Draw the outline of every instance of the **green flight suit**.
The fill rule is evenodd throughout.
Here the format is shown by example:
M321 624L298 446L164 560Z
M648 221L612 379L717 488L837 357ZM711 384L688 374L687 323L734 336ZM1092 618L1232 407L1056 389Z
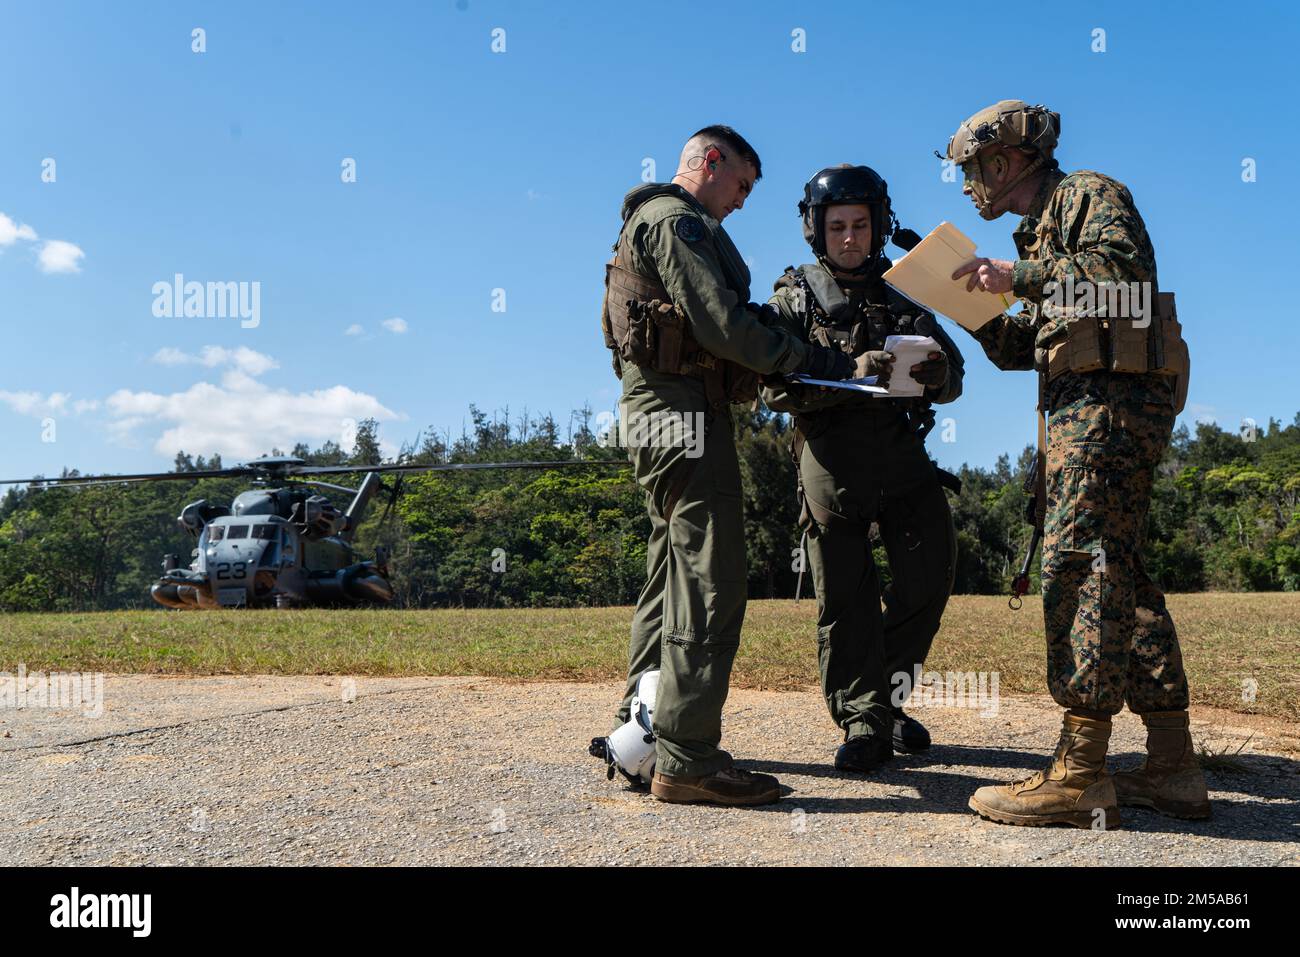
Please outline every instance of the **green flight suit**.
M626 695L615 717L615 728L628 721L632 696L642 672L660 669L654 721L657 771L674 775L703 776L730 767L731 755L720 749L721 715L744 617L747 583L740 473L728 404L708 396L701 379L623 362L620 415L636 480L644 490L652 528L648 546L646 579L632 621ZM688 192L673 184L649 184L631 190L623 202L624 225L615 251L622 267L661 285L686 316L693 336L712 355L760 373L788 372L805 367L812 348L803 341L767 327L749 305L749 271L725 231ZM689 443L636 439L637 423L656 415L682 416L683 421L703 424Z
M924 664L952 588L956 562L956 538L950 509L935 465L928 457L917 422L927 418L929 402L951 402L961 394L963 372L961 354L928 314L890 294L878 276L888 261L862 282L835 281L821 265L813 264L785 273L770 301L780 315L773 324L805 339L835 340L854 355L883 348L887 334L936 334L949 358L949 382L923 399L881 399L871 395L793 385L766 384L761 394L771 409L793 413L800 436L795 443L804 508L802 522L809 533L808 558L818 600L818 656L823 692L833 721L851 738L892 733L891 695L897 688L905 700L916 668ZM833 320L816 307L816 289L800 278L819 270L824 281L835 282L854 310ZM892 583L882 593L868 532L875 522L888 557Z

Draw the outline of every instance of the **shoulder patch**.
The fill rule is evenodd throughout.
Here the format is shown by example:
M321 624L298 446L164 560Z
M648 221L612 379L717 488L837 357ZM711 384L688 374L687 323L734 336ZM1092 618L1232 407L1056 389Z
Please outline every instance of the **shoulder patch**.
M683 241L689 243L695 243L704 238L705 232L703 224L695 216L684 215L677 219L674 228L677 236Z

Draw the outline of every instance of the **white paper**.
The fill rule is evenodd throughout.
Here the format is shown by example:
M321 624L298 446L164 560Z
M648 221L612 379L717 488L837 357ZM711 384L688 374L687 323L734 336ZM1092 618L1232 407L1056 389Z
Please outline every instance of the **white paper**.
M912 366L928 360L930 352L942 352L942 348L934 338L929 336L903 335L890 335L885 339L884 350L895 356L887 393L888 397L910 397L923 395L925 386L914 379L909 371Z

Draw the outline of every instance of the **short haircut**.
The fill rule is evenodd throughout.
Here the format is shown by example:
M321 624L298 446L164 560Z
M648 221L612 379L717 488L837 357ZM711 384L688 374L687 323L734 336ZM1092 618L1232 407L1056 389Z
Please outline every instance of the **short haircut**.
M752 145L731 126L715 124L702 128L690 137L687 144L699 141L704 144L713 143L729 149L754 166L756 182L762 178L761 160Z

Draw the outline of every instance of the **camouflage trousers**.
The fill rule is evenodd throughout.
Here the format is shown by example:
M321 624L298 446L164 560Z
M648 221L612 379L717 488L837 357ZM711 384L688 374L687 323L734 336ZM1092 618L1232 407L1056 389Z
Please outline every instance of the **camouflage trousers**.
M657 738L655 770L674 775L707 775L731 766L732 757L720 747L722 714L744 618L747 595L747 568L740 469L729 409L710 411L701 380L628 365L624 367L622 417L625 423L655 416L680 415L694 423L690 444L677 444L669 430L637 436L634 426L626 441L636 480L645 491L651 532L647 548L647 580L640 594L632 622L626 692L615 716L615 728L626 722L640 676L647 671L660 670L653 722Z
M1155 471L1169 443L1174 419L1167 386L1160 377L1096 373L1062 375L1049 389L1047 501L1044 528L1042 577L1049 689L1061 706L1116 714L1126 702L1134 713L1186 709L1188 689L1175 627L1161 590L1146 574L1141 557Z

